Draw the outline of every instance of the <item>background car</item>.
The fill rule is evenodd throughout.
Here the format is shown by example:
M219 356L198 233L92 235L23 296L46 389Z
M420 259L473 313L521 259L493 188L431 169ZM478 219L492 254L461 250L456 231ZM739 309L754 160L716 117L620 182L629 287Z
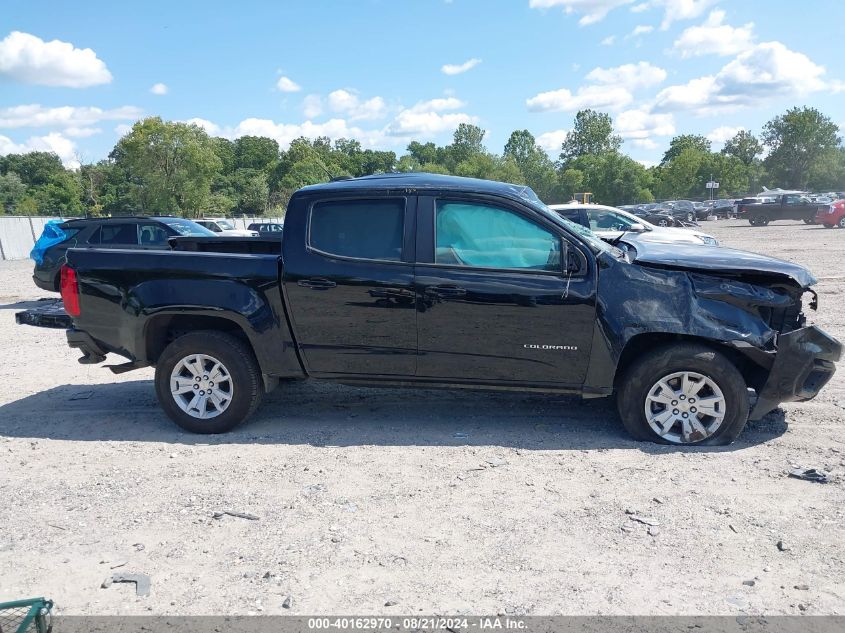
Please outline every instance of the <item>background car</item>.
M259 235L258 231L246 229L237 229L230 219L222 218L202 218L195 220L197 223L218 235L227 236L256 237Z
M60 267L66 262L66 253L69 248L87 247L91 248L148 249L168 249L167 240L171 237L186 236L203 237L214 236L214 233L194 222L183 218L160 216L133 216L129 217L91 218L68 220L58 225L67 237L63 241L48 247L36 260L33 277L34 284L43 290L59 292Z
M263 236L281 235L283 231L283 225L278 223L252 223L246 228L249 230L256 231Z
M635 215L618 208L600 205L561 204L548 207L565 218L589 228L601 238L609 241L617 238L624 234L626 240L660 242L677 242L711 246L719 246L718 240L712 236L693 229L655 226Z
M840 200L829 205L828 209L818 209L816 217L816 222L821 224L826 228L832 228L837 227L845 229L845 200Z
M717 217L723 217L728 218L736 214L736 209L733 200L727 199L718 199L713 201L713 204L711 208L711 214Z

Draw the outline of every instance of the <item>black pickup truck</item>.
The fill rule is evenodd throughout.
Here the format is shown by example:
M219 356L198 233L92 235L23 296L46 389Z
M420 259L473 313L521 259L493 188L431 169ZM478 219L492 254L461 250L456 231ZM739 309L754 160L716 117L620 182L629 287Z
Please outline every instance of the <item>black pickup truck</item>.
M81 363L101 363L110 352L129 359L113 371L155 365L155 387L161 406L178 425L198 433L224 433L251 415L266 392L287 379L311 378L358 385L490 389L579 394L587 398L616 395L623 424L636 439L679 444L727 444L737 437L749 417L757 420L781 402L812 399L831 377L842 345L816 327L805 327L802 298L815 310L814 277L801 266L752 253L694 245L605 243L585 228L559 217L524 186L427 174L387 174L300 188L289 201L283 238L173 238L171 252L69 249L60 284L68 321L51 316L47 325L66 326L69 345L82 351ZM36 311L18 314L19 322L42 323Z
M821 204L812 202L808 197L799 193L775 195L773 201L765 201L760 198L744 199L737 204L737 218L746 219L754 226L765 226L774 221L783 220L789 220L802 221L807 224L815 224L817 211L821 208L826 209L830 204Z

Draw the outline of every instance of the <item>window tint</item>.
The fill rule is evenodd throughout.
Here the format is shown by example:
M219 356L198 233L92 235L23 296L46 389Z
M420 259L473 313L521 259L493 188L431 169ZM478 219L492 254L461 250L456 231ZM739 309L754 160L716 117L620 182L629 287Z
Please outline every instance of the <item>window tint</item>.
M404 200L350 200L318 203L312 207L310 221L310 246L326 253L347 257L378 260L401 261L404 219Z
M160 224L141 224L139 232L140 236L140 243L142 246L161 245L166 244L169 237L168 233Z
M465 266L507 269L560 270L560 241L556 236L512 211L488 205L474 203L439 201L436 212L435 263Z
M89 243L107 245L138 245L137 225L133 224L103 224L89 241Z

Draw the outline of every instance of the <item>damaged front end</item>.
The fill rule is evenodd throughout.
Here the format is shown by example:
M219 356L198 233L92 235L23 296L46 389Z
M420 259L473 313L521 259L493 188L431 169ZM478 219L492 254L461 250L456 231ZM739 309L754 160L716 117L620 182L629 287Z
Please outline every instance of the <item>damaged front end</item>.
M834 363L840 359L842 346L838 341L815 326L807 326L804 311L804 296L811 295L805 305L814 311L818 309L818 296L812 289L799 286L794 280L768 279L759 273L749 275L756 283L750 283L734 278L725 278L689 273L696 294L700 300L720 302L756 314L770 328L773 335L768 345L761 349L743 349L746 344L740 341L726 341L769 371L764 384L757 386L758 398L750 413L749 419L758 420L783 402L811 400L829 382L835 370Z
M688 252L677 245L673 251L657 251L650 245L637 244L636 251L629 249L623 259L602 258L597 310L599 330L594 338L594 356L599 357L602 349L608 349L613 366L658 344L691 339L722 347L742 371L747 384L758 393L749 418L759 419L784 402L809 400L815 396L831 378L842 353L842 344L815 326L808 326L804 309L818 309L818 297L811 287L816 281L806 268L764 256L719 248L697 248ZM604 378L597 364L596 371L590 371L588 386L598 394Z

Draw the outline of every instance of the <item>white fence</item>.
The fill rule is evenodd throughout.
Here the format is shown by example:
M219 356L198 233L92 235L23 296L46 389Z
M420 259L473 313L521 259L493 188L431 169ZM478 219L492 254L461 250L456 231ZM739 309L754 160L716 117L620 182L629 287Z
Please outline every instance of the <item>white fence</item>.
M0 221L0 259L4 260L21 259L27 258L35 242L41 234L47 221L61 219L57 217L39 216L1 216Z
M0 216L0 259L5 260L23 259L27 258L36 241L40 236L46 223L51 220L59 220L59 217L39 216ZM230 218L237 228L245 228L252 223L270 222L283 223L283 218L251 217Z

